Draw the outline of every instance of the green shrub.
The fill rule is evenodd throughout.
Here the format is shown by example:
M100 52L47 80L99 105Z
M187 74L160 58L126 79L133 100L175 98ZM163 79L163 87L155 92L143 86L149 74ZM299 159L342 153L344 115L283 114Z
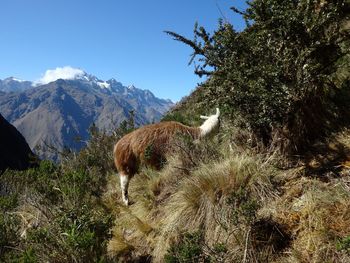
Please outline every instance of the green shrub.
M4 260L6 253L12 252L12 247L16 247L18 243L19 239L19 234L18 236L20 222L19 218L15 215L10 214L1 212L0 215L0 261Z
M256 214L259 207L259 206L256 200L250 196L249 189L245 189L244 187L240 187L238 190L231 193L227 200L228 205L233 208L232 209L232 214L231 223L235 225L244 224L249 225L253 223L256 218Z
M0 196L0 211L3 212L8 211L14 208L18 205L18 194L14 193L6 196Z
M42 160L39 165L39 171L44 174L50 174L54 173L57 169L56 165L51 161L49 160Z
M19 259L19 263L34 263L38 262L38 260L34 251L32 248L30 248L24 251Z
M350 96L350 42L348 37L347 16L349 8L349 2L345 0L336 1L250 0L246 11L242 11L232 8L236 13L242 14L249 26L242 32L235 31L232 24L220 21L218 28L212 35L202 27L195 26L193 41L173 32L167 32L171 36L193 48L194 52L191 61L197 56L199 57L195 72L199 75L208 75L209 77L202 87L200 94L194 104L200 104L204 107L220 105L228 120L238 126L251 131L255 140L268 146L273 145L287 153L305 150L310 143L335 129L349 124L350 114L348 107Z
M191 233L186 233L181 237L179 242L175 244L170 248L165 256L164 261L167 263L171 263L194 262L209 262L209 258L204 255L203 248L203 244L204 240L201 231Z
M350 253L350 236L344 238L343 239L338 241L336 245L337 250L344 250L349 253Z
M173 113L169 113L164 116L161 121L163 122L164 121L174 121L179 122L186 125L190 125L190 124L186 118L185 116L178 112L171 112Z
M6 171L0 178L1 186L5 195L0 197L0 247L0 261L11 262L95 262L102 261L106 254L106 243L109 237L109 230L112 225L112 216L109 212L97 198L102 192L102 182L103 174L89 166L84 169L64 169L48 161L42 161L39 167L30 169L26 171ZM26 239L18 237L24 230L26 234Z
M213 251L218 254L222 253L226 253L228 250L226 244L222 243L219 243L215 245L214 244Z

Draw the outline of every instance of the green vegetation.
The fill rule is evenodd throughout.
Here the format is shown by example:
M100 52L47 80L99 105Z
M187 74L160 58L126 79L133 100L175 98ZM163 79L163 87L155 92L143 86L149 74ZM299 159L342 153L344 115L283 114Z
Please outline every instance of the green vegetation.
M56 166L48 161L42 161L40 167L21 172L7 171L0 177L1 183L7 194L2 198L0 226L2 230L1 260L7 262L13 261L26 262L42 262L46 261L55 262L91 262L95 259L103 257L109 230L113 221L105 206L97 200L102 181L95 178L98 174L93 171L84 170L68 171Z
M188 121L183 115L178 112L173 112L175 113L169 113L162 118L162 121L176 121L182 123L186 125L189 125Z
M347 250L345 251L350 252L350 236L349 236L345 238L344 238L337 243L337 249L340 250Z
M119 179L115 174L112 152L114 143L124 135L134 129L133 115L112 132L99 131L94 125L90 130L91 138L86 147L78 153L65 152L60 165L43 160L38 167L21 172L7 171L0 176L0 262L350 262L350 187L350 131L347 126L349 118L349 55L349 3L345 1L330 1L322 0L306 1L254 0L246 11L232 10L243 15L249 25L243 32L237 32L227 21L221 21L217 30L211 35L203 28L195 26L195 40L189 40L175 33L168 33L194 48L194 59L199 56L197 74L209 75L208 79L164 118L194 125L199 124L199 115L207 112L208 106L219 106L225 114L218 135L198 143L181 136L174 142L161 171L156 171L145 167L131 180L129 193L132 205L125 207L122 202ZM148 158L152 152L151 144L143 157Z
M92 126L90 130L91 138L86 147L76 154L69 151L65 152L59 165L47 160L41 161L39 166L25 171L5 171L0 178L1 191L0 202L0 262L110 262L106 255L107 244L114 219L110 209L102 201L102 196L105 190L108 176L114 173L114 169L112 153L113 145L121 136L133 129L133 121L129 120L124 122L110 135Z
M348 103L350 98L350 89L349 74L350 70L349 9L349 2L344 0L336 1L317 0L309 1L254 0L248 2L249 8L244 11L232 10L242 15L246 19L248 26L244 31L238 33L228 21L221 20L218 29L211 35L202 27L194 26L194 41L172 32L167 32L176 39L192 47L194 51L191 61L199 57L195 73L199 75L208 75L209 79L203 84L202 91L192 94L196 96L184 102L183 108L193 108L191 104L196 104L202 109L206 109L208 105L219 106L226 112L227 120L250 132L257 144L261 142L267 147L274 146L287 153L305 150L310 143L344 125L349 123Z
M168 254L165 255L164 259L166 263L170 263L193 262L210 262L206 257L203 252L203 243L202 245L203 238L201 233L196 232L192 234L188 233L184 234L184 236L180 238L181 242L171 247Z

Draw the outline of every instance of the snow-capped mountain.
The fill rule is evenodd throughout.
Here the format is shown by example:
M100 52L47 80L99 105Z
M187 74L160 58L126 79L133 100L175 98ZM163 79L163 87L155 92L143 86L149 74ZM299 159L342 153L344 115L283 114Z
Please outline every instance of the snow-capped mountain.
M22 89L9 88L0 93L0 113L21 132L32 149L45 144L49 144L60 150L67 147L78 150L83 146L83 142L78 142L74 139L79 137L84 141L88 140L88 129L94 123L101 129L108 131L129 117L129 111L134 111L136 126L158 121L165 112L173 105L172 101L157 98L150 91L139 89L133 86L125 86L114 79L104 81L83 71L75 71L79 74L54 74L54 71L44 75L39 81L29 82L28 86ZM52 153L46 153L40 157L56 159L56 155ZM19 83L23 83L12 78L10 82L14 87Z
M32 82L30 81L26 81L18 79L14 77L10 77L3 80L0 80L0 91L7 92L16 92L25 90L32 87Z

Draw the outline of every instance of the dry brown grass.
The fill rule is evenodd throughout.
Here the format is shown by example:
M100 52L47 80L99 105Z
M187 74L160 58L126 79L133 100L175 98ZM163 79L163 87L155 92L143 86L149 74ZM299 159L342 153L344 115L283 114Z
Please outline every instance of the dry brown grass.
M309 167L304 163L299 166L285 170L279 170L273 166L275 161L273 157L268 158L242 152L223 151L220 158L210 161L205 156L194 160L198 163L188 169L183 164L183 155L173 155L161 172L145 169L130 182L130 197L134 203L127 208L121 205L118 178L112 176L105 200L114 210L116 217L113 235L108 247L111 256L121 256L126 261L142 257L152 258L152 262L163 262L164 256L172 245L181 242L182 234L188 232L203 231L204 250L207 255L213 255L215 244L224 244L227 251L213 262L350 262L350 255L343 251L337 249L337 242L350 235L350 175L345 166L339 167L339 177L333 176L330 181L310 173ZM349 133L339 135L338 141L345 152L350 145ZM244 215L250 209L254 210L254 206L248 207L255 202L257 204L255 216L251 217ZM242 207L237 201L232 202L232 198L238 198L242 192L244 195ZM333 166L341 165L341 159L330 159Z
M109 250L111 255L125 254L127 248L129 253L136 251L152 255L154 261L161 262L170 245L175 242L184 231L194 231L200 228L204 229L206 242L209 247L218 243L237 244L229 248L232 255L238 250L242 256L246 228L240 229L236 226L230 226L232 205L228 201L232 193L241 189L248 190L251 197L261 202L276 195L273 189L270 177L275 173L268 164L263 162L257 158L250 157L245 154L240 154L207 163L202 163L191 170L190 174L181 161L182 156L174 156L168 160L168 165L160 172L145 169L132 180L130 187L130 195L134 203L128 208L122 207L120 202L116 200L118 209L114 207L117 217L114 230L114 237L110 243ZM120 199L119 186L117 192L111 187L106 199L111 204L111 197ZM117 184L116 179L112 178L109 183Z
M350 231L349 208L350 193L346 190L342 184L332 184L323 182L316 179L301 177L288 185L288 188L284 194L269 205L265 206L265 212L271 215L274 221L279 222L293 239L285 257L280 258L278 262L349 262L349 258L346 254L336 250L336 244L338 240L349 235Z
M164 209L168 212L162 221L160 236L155 248L155 259L161 260L169 246L185 231L193 232L198 229L203 229L204 233L205 243L210 247L216 244L221 243L230 244L229 249L232 256L238 253L242 255L245 232L248 230L243 227L232 224L232 206L228 201L232 193L240 189L244 189L251 192L251 197L261 200L271 197L274 193L268 177L268 173L264 173L261 164L246 156L236 156L231 159L227 159L220 162L204 165L194 172L192 176L183 180L179 188L166 205Z

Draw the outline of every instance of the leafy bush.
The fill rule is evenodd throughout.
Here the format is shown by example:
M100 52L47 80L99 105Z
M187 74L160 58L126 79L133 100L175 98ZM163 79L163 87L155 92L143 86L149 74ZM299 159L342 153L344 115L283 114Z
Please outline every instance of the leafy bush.
M203 248L203 244L204 240L201 232L195 232L193 233L186 233L181 237L179 242L175 244L169 249L167 254L165 255L164 259L166 263L171 263L194 262L209 262L207 256L204 255Z
M19 223L19 218L15 215L11 215L1 211L0 216L0 260L1 262L4 258L3 257L6 253L10 253L12 249L11 248L16 246L18 244L18 240L19 236L18 237Z
M0 196L0 211L7 211L17 206L18 202L18 195L16 194L12 194L10 195L4 196Z
M186 125L190 125L190 124L185 116L178 112L172 112L174 113L169 113L164 116L161 121L176 121Z
M249 191L248 191L242 187L241 187L236 191L232 192L229 196L227 200L228 205L233 208L232 209L232 214L231 223L235 225L243 224L248 225L254 222L256 218L256 213L259 207L258 203L255 199L251 197Z
M349 6L348 1L342 0L336 1L250 0L246 11L242 11L232 8L246 19L248 26L244 31L238 32L226 21L220 21L218 29L211 35L202 27L195 26L193 41L173 32L167 32L176 39L192 47L194 51L191 61L197 56L201 57L195 71L199 75L208 75L209 79L205 83L198 101L205 105L220 105L230 121L251 131L256 141L275 146L287 153L303 150L314 140L338 127L349 123L348 103L350 96L350 52L349 29L346 22Z
M7 194L0 197L0 249L1 253L0 260L20 262L41 262L45 261L56 262L96 262L105 256L106 250L106 242L109 237L109 230L112 224L112 217L108 210L94 196L100 195L101 183L93 179L95 172L77 170L73 171L65 171L60 167L48 161L42 161L39 167L23 171L6 171L0 178L0 183L6 185Z
M344 250L349 253L350 253L350 236L347 236L349 237L343 238L343 239L338 241L336 245L337 249L340 250Z
M19 258L18 262L25 263L34 263L38 262L38 258L37 258L33 249L32 248L28 248L30 249L25 250Z

